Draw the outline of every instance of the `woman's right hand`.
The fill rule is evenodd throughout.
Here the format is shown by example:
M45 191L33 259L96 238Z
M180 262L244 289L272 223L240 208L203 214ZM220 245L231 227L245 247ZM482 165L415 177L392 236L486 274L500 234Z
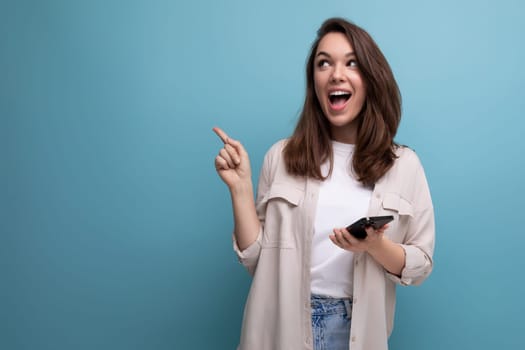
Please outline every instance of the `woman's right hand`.
M215 167L218 174L230 189L240 186L247 185L251 186L251 171L248 153L246 151L240 142L229 137L222 129L216 127L212 130L217 134L224 144L219 153L215 159Z

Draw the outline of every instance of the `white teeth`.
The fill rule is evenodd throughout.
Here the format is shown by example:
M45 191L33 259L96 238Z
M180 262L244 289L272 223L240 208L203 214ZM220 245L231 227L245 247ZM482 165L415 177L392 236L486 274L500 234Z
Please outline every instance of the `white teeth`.
M349 92L345 91L334 91L330 93L330 96L348 95L350 94Z

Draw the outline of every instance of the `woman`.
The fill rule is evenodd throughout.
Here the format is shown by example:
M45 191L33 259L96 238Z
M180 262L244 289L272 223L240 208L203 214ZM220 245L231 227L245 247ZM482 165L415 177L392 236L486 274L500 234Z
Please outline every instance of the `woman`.
M304 106L295 130L292 136L273 145L266 155L260 175L256 201L253 195L249 157L240 142L229 138L220 128L213 128L224 144L215 160L216 171L230 189L234 216L234 249L253 278L245 309L239 350L345 349L360 350L387 350L394 319L395 285L419 284L431 273L434 244L434 213L427 182L419 159L413 151L394 142L401 114L401 101L398 88L388 63L371 37L361 28L343 19L333 18L323 23L312 46L306 69L307 86ZM361 240L352 236L345 227L359 218L392 214L394 221L378 229L367 227L367 237Z

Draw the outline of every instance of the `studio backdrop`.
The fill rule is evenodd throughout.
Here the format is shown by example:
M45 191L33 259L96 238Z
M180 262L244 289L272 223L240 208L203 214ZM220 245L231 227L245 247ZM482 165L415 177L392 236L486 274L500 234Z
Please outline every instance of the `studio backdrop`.
M396 140L413 148L423 162L433 197L437 231L434 274L420 287L399 288L395 329L390 341L391 349L524 349L525 334L522 320L525 308L523 204L525 169L523 140L525 101L524 5L519 1L356 1L270 0L264 1L76 0L4 0L0 6L0 342L0 350L235 349L250 278L237 261L230 245L233 226L229 193L215 173L213 161L222 144L210 129L217 125L242 142L250 154L255 182L265 153L274 142L291 134L304 99L304 63L317 28L326 17L343 16L364 27L377 41L391 65L403 95L403 118Z

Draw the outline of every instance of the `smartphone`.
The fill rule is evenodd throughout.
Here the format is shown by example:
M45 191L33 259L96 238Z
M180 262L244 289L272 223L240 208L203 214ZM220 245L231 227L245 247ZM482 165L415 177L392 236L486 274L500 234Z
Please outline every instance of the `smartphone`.
M381 216L365 217L358 220L352 224L345 228L349 231L350 234L359 239L363 239L366 238L367 234L365 229L369 227L373 227L374 229L378 229L390 222L395 218L391 216Z

